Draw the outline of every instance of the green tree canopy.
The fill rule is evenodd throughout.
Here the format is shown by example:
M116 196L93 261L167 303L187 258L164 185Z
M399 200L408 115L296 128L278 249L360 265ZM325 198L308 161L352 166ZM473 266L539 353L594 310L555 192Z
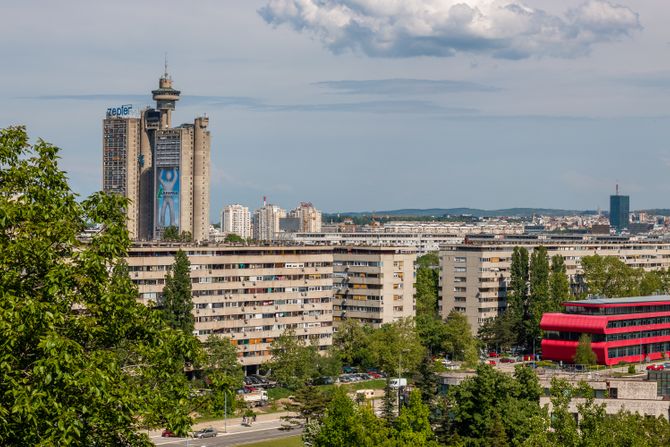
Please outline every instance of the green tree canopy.
M225 243L244 243L245 239L238 235L233 233L227 234L224 240Z
M0 318L0 444L13 446L92 445L152 445L148 437L140 432L141 428L166 426L183 435L190 427L187 381L183 373L184 358L196 358L199 344L192 336L170 329L156 313L137 302L137 291L130 280L124 260L129 243L124 210L129 203L121 196L96 193L79 203L70 189L65 174L57 167L58 149L42 140L31 146L24 128L16 127L0 130ZM86 243L79 237L89 228L96 229Z
M463 361L467 366L475 366L478 362L478 341L472 334L470 326L465 315L458 311L452 310L449 315L445 327L445 337L443 343L444 351L448 353L453 360Z
M279 384L291 389L296 390L306 383L308 379L313 378L317 375L318 371L317 367L319 355L315 346L308 344L297 336L294 330L286 330L284 333L273 341L270 348L272 357L270 361L267 365L271 371L271 374Z
M370 348L372 359L372 363L390 375L397 376L409 371L415 371L420 363L425 353L425 349L420 341L411 318L408 318L394 322L382 325L378 330L374 331L370 344Z
M587 334L582 334L579 339L578 344L574 358L574 362L577 364L588 365L593 365L597 363L597 357L592 349L590 336Z
M171 327L184 331L185 333L192 334L194 329L194 317L192 313L193 306L192 297L190 271L190 263L185 252L179 249L174 256L174 263L165 278L165 284L160 305L162 315Z
M370 345L374 331L371 326L361 324L357 319L346 319L342 321L333 337L333 347L342 363L349 366L372 366L372 354Z

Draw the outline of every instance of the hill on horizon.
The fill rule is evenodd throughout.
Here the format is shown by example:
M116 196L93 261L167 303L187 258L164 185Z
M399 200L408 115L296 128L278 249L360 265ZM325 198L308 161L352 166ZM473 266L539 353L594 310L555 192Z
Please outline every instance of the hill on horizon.
M557 216L570 215L591 215L596 214L596 211L590 210L570 210L539 208L512 208L493 210L486 210L474 208L460 207L462 208L440 208L418 209L404 209L381 211L342 212L334 213L327 213L328 215L351 216L400 216L434 217L469 215L476 217L531 217L534 215Z

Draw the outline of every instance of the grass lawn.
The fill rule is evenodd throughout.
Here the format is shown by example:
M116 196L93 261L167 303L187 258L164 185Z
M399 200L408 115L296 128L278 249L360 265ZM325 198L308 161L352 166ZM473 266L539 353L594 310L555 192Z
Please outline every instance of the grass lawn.
M243 444L242 447L304 447L300 436L290 436L292 437L281 438L249 444Z

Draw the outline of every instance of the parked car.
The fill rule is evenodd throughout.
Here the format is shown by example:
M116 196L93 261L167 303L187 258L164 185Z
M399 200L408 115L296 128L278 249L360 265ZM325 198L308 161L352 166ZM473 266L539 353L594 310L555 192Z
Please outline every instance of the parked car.
M161 434L162 437L176 437L176 434L172 431L169 429L165 429Z
M218 433L216 429L212 427L207 427L209 428L202 429L193 433L193 437L199 439L212 437L216 437Z
M501 355L496 352L489 352L488 355L491 358L496 358L501 357L499 356Z
M670 362L665 362L663 365L665 369L670 369Z
M355 372L355 368L350 366L343 366L342 369L343 372L347 374L350 374Z
M499 359L500 363L514 363L517 361L513 358L506 357L504 358Z
M646 368L647 371L660 371L664 370L664 365L662 364L650 364L652 365L648 365Z

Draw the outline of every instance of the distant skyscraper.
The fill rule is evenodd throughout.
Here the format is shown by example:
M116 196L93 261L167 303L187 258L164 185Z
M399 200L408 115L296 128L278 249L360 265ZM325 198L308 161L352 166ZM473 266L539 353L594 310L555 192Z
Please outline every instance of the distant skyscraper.
M126 211L128 220L127 224L131 239L137 238L139 233L140 171L140 153L141 123L140 119L132 114L131 108L124 106L119 108L109 109L107 117L103 122L103 192L116 193L128 198L130 202Z
M628 228L629 224L629 196L619 195L618 186L617 186L615 195L610 196L610 225L618 232Z
M252 237L251 230L251 216L248 208L239 204L225 205L221 218L222 224L222 232L235 234L243 238L248 239Z
M280 219L286 217L286 211L275 205L269 204L264 202L264 206L254 212L253 227L254 238L261 241L274 240L277 234L280 230Z
M299 221L299 231L302 232L316 233L321 232L322 220L322 213L314 207L310 202L302 202L298 207L289 213L289 217L297 218Z
M175 226L181 232L189 232L195 241L206 240L209 234L210 136L207 117L197 117L193 124L183 124L175 128L171 127L171 114L181 93L174 89L167 70L160 79L158 89L152 91L157 109L144 109L136 116L131 105L108 109L106 118L103 122L103 191L116 192L129 198L131 202L127 211L129 231L132 239L160 239L166 227Z

